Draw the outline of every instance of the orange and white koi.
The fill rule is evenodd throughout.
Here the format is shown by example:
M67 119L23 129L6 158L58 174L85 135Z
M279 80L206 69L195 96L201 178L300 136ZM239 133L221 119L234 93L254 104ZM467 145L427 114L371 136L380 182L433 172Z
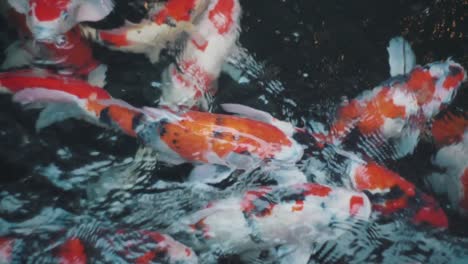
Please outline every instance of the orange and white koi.
M406 75L392 78L370 91L366 91L356 98L349 101L339 108L336 119L332 124L328 133L324 134L318 134L317 138L329 143L346 145L348 140L354 132L358 138L355 148L359 149L366 155L376 160L397 159L412 152L419 141L419 137L427 122L431 120L441 109L444 105L450 103L461 84L466 78L466 73L461 65L449 59L445 61L432 63L425 66L408 66L403 70L397 68L407 64L394 57L398 55L392 51L398 49L393 46L406 42L400 39L397 43L395 39L390 42L389 50L392 74L408 74ZM413 57L412 52L402 57ZM405 44L403 49L408 50L409 44Z
M447 196L452 208L464 216L468 216L468 115L465 113L459 114L449 113L434 121L432 125L432 134L438 150L432 160L433 165L435 165L437 169L428 176L427 179L431 187L437 194Z
M216 252L231 254L240 254L253 250L260 250L283 245L292 245L296 247L289 257L292 263L307 263L312 251L311 247L314 242L321 241L333 240L346 232L346 227L350 228L359 221L367 221L371 213L371 206L368 198L363 193L311 183L305 183L288 186L276 187L261 187L247 191L241 195L211 202L204 208L176 222L168 228L168 233L187 238L187 242L196 250L212 249Z
M71 102L80 99L109 99L112 97L106 91L99 87L94 86L83 80L71 77L56 74L50 71L35 69L27 69L21 70L0 73L0 92L13 94L16 96L22 96L29 97L28 103L34 103L34 100L45 100L45 98L59 102Z
M88 121L108 127L117 129L132 137L136 137L145 144L160 152L162 159L172 164L187 162L216 164L238 169L246 169L264 164L293 165L302 157L303 149L292 137L292 130L288 130L286 124L264 113L265 117L261 120L237 116L190 111L178 113L166 109L144 108L135 108L124 102L112 98L103 90L92 86L83 81L58 76L32 77L20 71L19 72L0 75L0 83L7 92L14 93L14 100L23 104L42 103L55 111L46 109L41 113L38 127L42 128L52 123L71 117L83 118ZM225 106L234 112L238 107L244 112L248 112L249 108L232 105ZM65 114L68 110L72 113Z
M187 107L198 106L204 109L209 108L207 98L215 92L215 82L219 75L223 64L228 55L232 52L239 33L240 6L238 0L170 0L163 5L156 5L151 12L150 18L135 25L128 23L124 27L113 30L96 30L89 28L84 28L84 35L112 49L141 53L145 53L153 62L158 60L161 49L171 46L182 37L183 31L189 35L183 50L177 59L177 63L171 65L163 75L162 96L161 105L174 106L180 105Z
M2 65L2 69L14 68L29 65L53 69L59 73L65 75L72 75L83 77L87 77L94 83L100 82L101 86L105 78L106 66L101 64L94 59L91 48L87 40L82 37L79 28L75 27L51 40L48 39L39 41L31 37L31 32L25 24L25 15L19 13L12 9L8 11L9 22L13 25L17 27L21 37L20 40L12 44L6 51L6 58Z
M53 236L49 234L40 236L28 235L30 236L13 236L0 238L0 259L1 263L24 263L32 261L34 262L55 263L66 263L83 264L96 262L96 256L105 257L106 261L117 263L180 263L193 264L198 263L198 258L192 249L178 242L169 236L158 232L143 230L121 230L113 231L102 228L94 228L91 234L88 232L77 232L73 229L64 235L60 233Z

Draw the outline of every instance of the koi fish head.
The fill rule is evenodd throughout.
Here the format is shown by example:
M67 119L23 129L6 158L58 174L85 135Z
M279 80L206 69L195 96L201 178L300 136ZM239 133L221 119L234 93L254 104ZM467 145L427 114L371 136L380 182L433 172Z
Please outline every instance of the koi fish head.
M85 21L95 21L100 20L109 14L113 7L112 0L9 0L10 5L19 12L26 15L27 24L33 35L36 40L46 40L53 41L59 36L65 33L75 26L79 23Z
M410 73L408 83L407 81L408 89L415 93L419 105L422 109L425 117L429 119L435 116L440 111L443 106L451 102L462 82L466 81L466 73L463 67L459 64L449 59L447 61L431 63L423 67L417 67Z

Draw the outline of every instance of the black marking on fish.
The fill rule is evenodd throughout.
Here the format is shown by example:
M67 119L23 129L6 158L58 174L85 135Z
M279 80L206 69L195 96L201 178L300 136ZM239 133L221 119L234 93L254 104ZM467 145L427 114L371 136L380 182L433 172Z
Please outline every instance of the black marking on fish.
M160 137L163 137L167 132L167 130L165 126L169 123L167 119L163 119L158 122L158 133Z
M140 124L143 117L143 115L144 114L140 113L136 115L132 118L132 129L135 130L136 130L136 129Z
M462 70L460 69L462 68L458 67L451 65L453 66L449 66L449 75L452 76L456 76L460 74Z
M223 132L215 131L217 130L213 131L212 136L215 138L221 139L224 138L224 134Z
M107 125L112 125L112 121L111 117L109 113L110 109L111 108L107 107L100 112L99 121Z

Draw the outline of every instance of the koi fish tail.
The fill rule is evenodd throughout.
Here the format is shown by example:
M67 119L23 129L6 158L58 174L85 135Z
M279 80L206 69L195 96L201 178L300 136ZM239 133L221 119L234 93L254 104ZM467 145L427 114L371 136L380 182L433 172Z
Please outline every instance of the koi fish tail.
M238 0L215 0L210 2L208 8L201 16L194 28L189 33L189 39L184 49L178 58L177 63L170 66L163 75L163 88L162 103L168 105L199 106L204 109L208 109L209 99L215 92L215 81L219 75L226 59L233 49L239 34L239 21L241 9Z
M391 39L387 48L389 59L390 72L391 76L404 75L409 73L416 65L416 61L415 56L410 44L402 37L395 37Z
M130 136L136 136L134 129L144 112L122 101L112 98L106 91L99 87L90 85L89 83L80 79L76 79L58 75L48 71L39 70L20 70L18 71L0 73L0 91L13 94L13 101L30 108L39 108L43 109L40 114L35 129L40 130L57 122L71 118L82 119L88 122L106 127L118 129Z

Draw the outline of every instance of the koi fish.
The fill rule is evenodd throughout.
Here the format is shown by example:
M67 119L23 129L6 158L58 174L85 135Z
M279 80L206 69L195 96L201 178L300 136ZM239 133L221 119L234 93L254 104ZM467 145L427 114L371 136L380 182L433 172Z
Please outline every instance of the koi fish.
M162 6L156 5L149 19L144 21L137 25L130 24L118 29L107 31L94 30L89 28L84 28L84 35L112 49L146 54L153 63L158 60L161 49L173 47L177 40L181 39L184 32L189 36L182 51L177 57L177 63L171 64L162 75L162 97L159 105L171 107L181 106L190 108L194 106L203 109L209 109L210 97L216 92L215 82L219 75L226 58L232 53L239 34L239 21L241 9L238 0L170 0Z
M437 194L447 196L452 208L464 216L468 216L468 117L465 113L457 116L453 113L449 113L434 121L432 125L432 134L438 150L432 160L432 164L441 170L434 171L426 178L432 188Z
M371 213L371 206L367 197L362 193L339 188L332 188L327 186L309 183L278 187L260 187L246 192L241 195L211 202L204 208L189 215L176 222L168 228L168 233L185 238L190 245L197 250L205 250L209 249L226 254L240 254L254 250L261 250L283 245L293 245L297 248L288 257L291 263L307 263L312 251L311 247L314 242L332 240L336 239L359 221L367 221Z
M302 156L304 150L292 137L293 130L290 124L275 119L266 113L237 105L225 105L226 109L246 114L251 112L251 118L229 115L217 114L194 111L176 112L166 109L146 108L137 108L116 99L111 99L108 93L83 81L70 78L50 75L46 77L31 77L21 71L0 75L0 84L3 90L14 94L13 100L25 105L38 104L47 106L41 113L37 122L36 127L40 129L67 118L80 118L92 123L119 130L128 135L137 138L144 144L160 152L162 160L172 164L178 164L186 162L202 164L213 164L236 169L251 169L263 164L282 167L295 164ZM26 71L29 75L32 71Z
M19 26L19 33L24 36L18 41L12 44L5 52L6 58L1 67L3 69L13 68L28 65L32 65L47 68L56 69L58 73L66 75L77 75L83 77L88 77L90 82L104 86L106 67L94 59L91 48L87 40L82 37L80 31L77 27L71 29L62 35L57 36L54 40L47 40L37 41L31 38L29 29L24 27L26 17L10 8L9 13L10 20L15 26Z
M53 263L74 263L79 264L92 263L98 260L105 260L110 262L127 263L183 263L192 264L199 263L196 254L188 247L178 242L167 235L152 231L140 230L135 231L127 230L119 230L112 232L103 228L93 229L92 234L84 233L86 234L79 233L74 235L70 235L71 231L65 234L66 238L61 237L57 235L52 237L48 233L48 239L44 239L44 235L41 237L32 236L20 237L4 237L0 238L0 257L1 263L24 263L32 260L36 262Z
M215 83L221 71L223 63L228 56L233 50L239 34L239 21L241 10L238 0L210 0L206 10L195 24L195 30L189 31L189 39L186 44L184 49L177 59L177 64L170 65L163 75L162 96L160 104L170 106L180 106L190 107L194 106L204 109L209 109L210 98L216 91ZM172 0L167 3L166 8L155 15L155 23L174 20L179 21L185 21L193 6L196 1L185 1L186 5L177 5L182 1Z
M414 55L409 46L403 39L393 39L390 43L389 50L391 69L391 74L406 74L396 76L373 89L362 94L346 103L338 109L336 118L330 128L328 133L316 135L319 140L338 145L352 144L353 149L357 148L364 154L377 161L400 158L413 152L426 123L432 119L441 109L445 105L451 102L461 84L466 78L466 73L461 65L449 59L445 61L432 63L425 66L414 66ZM402 49L404 56L397 52ZM402 56L409 61L403 62ZM398 45L403 48L394 47Z
M44 40L55 41L61 35L65 34L81 22L90 21L98 21L106 17L112 10L114 5L112 0L8 0L8 3L18 12L26 16L26 23L35 40Z
M4 93L13 94L14 100L18 100L25 104L38 107L44 107L36 124L36 128L38 131L51 124L77 115L77 112L81 113L80 107L73 107L77 101L88 99L109 99L112 97L107 92L98 86L94 86L84 80L60 75L47 70L33 69L20 70L0 73L0 93ZM47 106L42 103L47 101Z

